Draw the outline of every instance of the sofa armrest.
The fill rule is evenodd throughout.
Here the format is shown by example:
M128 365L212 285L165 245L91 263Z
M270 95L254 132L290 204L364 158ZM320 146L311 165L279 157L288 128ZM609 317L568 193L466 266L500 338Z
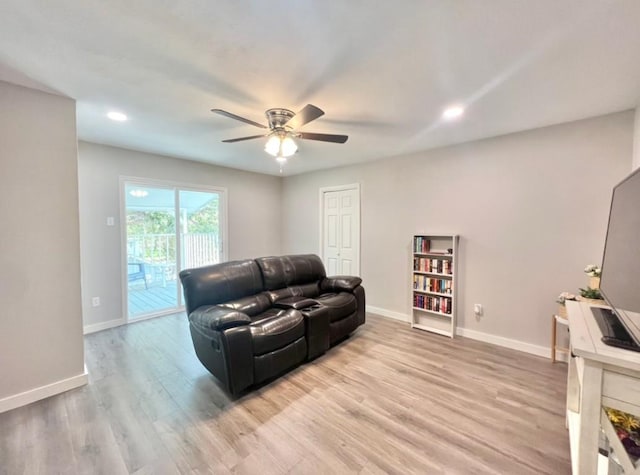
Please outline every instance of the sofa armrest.
M248 325L251 323L250 317L244 313L240 312L236 310L219 306L200 306L189 315L190 322L199 327L210 330L219 331L239 326Z
M353 276L332 276L324 278L321 282L320 287L321 291L328 292L337 292L342 291L353 292L355 288L359 286L362 282L361 278Z

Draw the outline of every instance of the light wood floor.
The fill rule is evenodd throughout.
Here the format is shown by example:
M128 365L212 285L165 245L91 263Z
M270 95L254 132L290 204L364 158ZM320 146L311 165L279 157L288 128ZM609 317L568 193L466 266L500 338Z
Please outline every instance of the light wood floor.
M548 360L462 338L450 339L411 329L406 325L369 314L367 324L328 354L233 402L219 388L194 355L184 313L150 320L86 336L86 358L91 380L88 386L0 415L0 474L76 473L105 474L241 473L265 475L285 473L518 474L570 474L569 439L564 427L565 364L551 364Z

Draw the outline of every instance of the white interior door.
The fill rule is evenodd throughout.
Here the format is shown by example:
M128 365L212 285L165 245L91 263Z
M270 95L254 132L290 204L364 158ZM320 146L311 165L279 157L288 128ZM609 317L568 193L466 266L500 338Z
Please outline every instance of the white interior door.
M359 185L348 185L344 187L321 189L322 227L321 241L322 257L326 267L328 275L359 275L360 271L359 261L360 257L360 208Z

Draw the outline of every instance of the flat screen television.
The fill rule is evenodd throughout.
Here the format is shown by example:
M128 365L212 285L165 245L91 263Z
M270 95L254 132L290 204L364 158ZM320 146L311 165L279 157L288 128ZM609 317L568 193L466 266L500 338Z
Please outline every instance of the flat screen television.
M635 341L640 346L640 168L614 187L612 198L602 264L600 288L602 296Z

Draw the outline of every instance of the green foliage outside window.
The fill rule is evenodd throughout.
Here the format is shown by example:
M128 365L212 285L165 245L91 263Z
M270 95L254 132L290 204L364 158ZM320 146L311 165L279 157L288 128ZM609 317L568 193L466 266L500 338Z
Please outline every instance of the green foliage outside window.
M217 197L211 200L195 212L189 213L187 215L187 229L189 233L218 233L219 229L219 221L218 210L219 206Z
M137 260L160 263L175 261L176 251L176 241L175 237L176 221L173 210L158 210L148 211L136 210L127 212L128 255ZM218 198L215 197L195 211L186 211L186 233L191 234L213 234L218 237L219 231Z

